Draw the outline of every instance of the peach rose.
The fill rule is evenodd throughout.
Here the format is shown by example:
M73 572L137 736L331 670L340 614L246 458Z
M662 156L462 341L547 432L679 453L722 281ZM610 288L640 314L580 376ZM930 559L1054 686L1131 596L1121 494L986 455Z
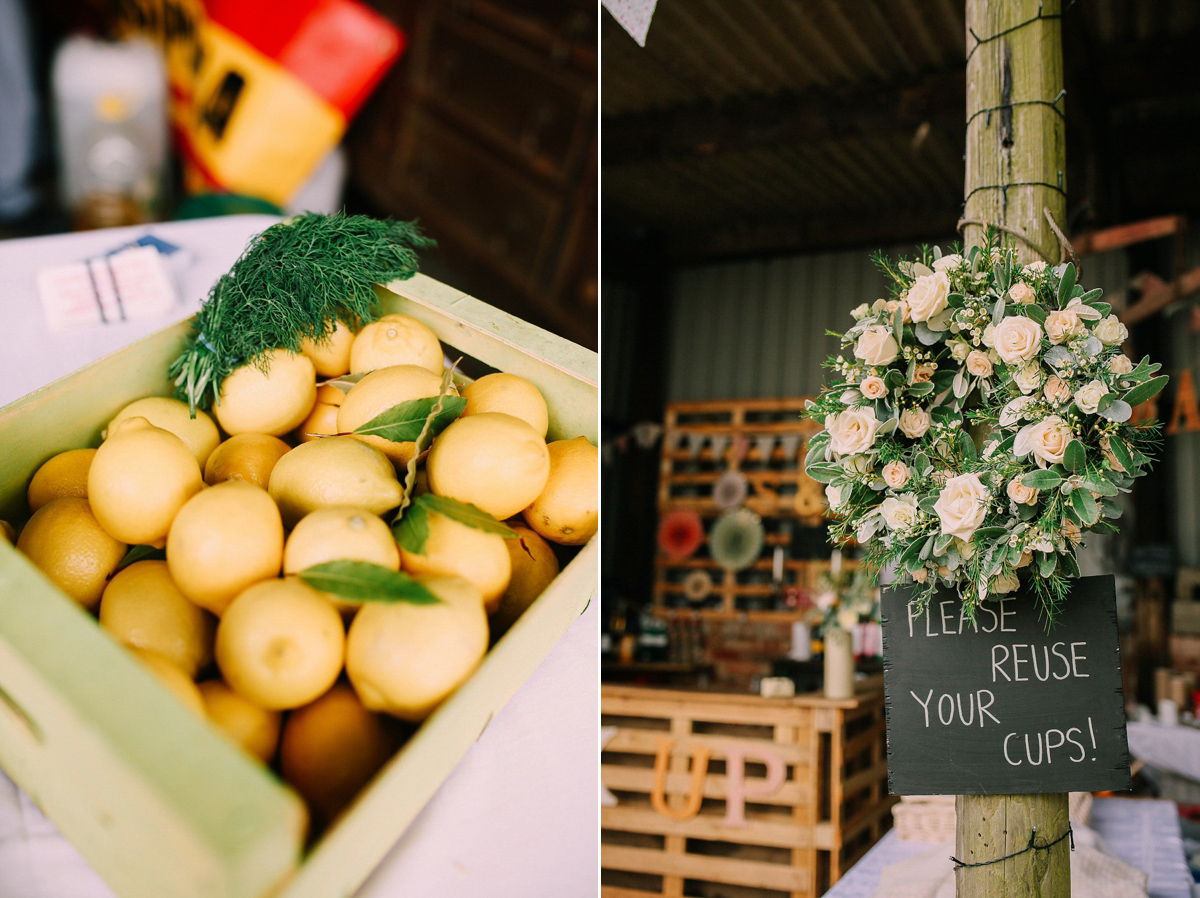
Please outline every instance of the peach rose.
M931 424L930 414L923 408L910 408L905 410L899 415L898 427L905 436L914 439L922 437L928 430Z
M860 383L859 388L863 395L870 400L877 400L883 398L888 392L885 382L881 377L872 375L867 377Z
M884 465L882 472L882 478L887 486L893 489L898 489L904 486L907 482L910 476L908 466L903 462L898 460L894 460Z
M1066 342L1072 337L1077 336L1085 332L1086 328L1082 320L1074 309L1069 308L1053 311L1048 314L1045 324L1045 333L1052 344L1059 344Z
M1012 285L1008 292L1009 299L1015 303L1023 304L1035 301L1036 297L1035 291L1031 287L1021 282Z
M1051 375L1047 380L1043 388L1043 394L1047 400L1053 403L1060 404L1069 401L1072 397L1069 386L1057 375Z
M1039 490L1031 488L1023 484L1017 477L1008 482L1006 490L1008 497L1017 504L1034 505L1038 500Z
M1015 437L1013 452L1019 458L1031 453L1039 466L1044 468L1051 464L1057 464L1063 461L1066 448L1072 438L1072 432L1068 423L1059 416L1050 416L1042 420L1022 428Z
M992 375L994 369L991 361L987 354L979 350L972 350L969 354L966 360L966 367L969 373L978 377L988 377Z
M1109 362L1109 369L1114 375L1122 376L1131 373L1133 369L1132 361L1125 354L1120 354L1112 357Z

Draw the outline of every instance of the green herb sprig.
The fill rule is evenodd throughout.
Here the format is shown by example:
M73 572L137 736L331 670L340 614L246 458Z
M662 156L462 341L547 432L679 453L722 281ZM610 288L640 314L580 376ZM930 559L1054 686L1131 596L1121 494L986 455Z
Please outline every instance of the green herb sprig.
M271 226L256 237L226 274L215 283L196 318L183 351L170 367L178 398L187 401L192 412L218 401L222 382L238 365L262 363L266 353L277 348L298 351L304 339L319 341L333 332L339 319L354 330L380 317L381 305L373 286L411 277L418 271L418 250L434 246L436 242L420 233L415 223L384 220L358 215L307 213Z

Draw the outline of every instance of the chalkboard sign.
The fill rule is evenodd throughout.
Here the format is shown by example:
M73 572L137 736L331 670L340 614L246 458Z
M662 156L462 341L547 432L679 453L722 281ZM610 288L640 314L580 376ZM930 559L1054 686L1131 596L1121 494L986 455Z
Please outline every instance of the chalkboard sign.
M883 590L882 612L889 785L891 794L1008 794L1129 789L1130 779L1113 576L1076 579L1053 629L1047 631L1033 598L1024 594L982 604L973 625L965 619L955 590L939 591L924 615L915 616L908 601L912 586Z

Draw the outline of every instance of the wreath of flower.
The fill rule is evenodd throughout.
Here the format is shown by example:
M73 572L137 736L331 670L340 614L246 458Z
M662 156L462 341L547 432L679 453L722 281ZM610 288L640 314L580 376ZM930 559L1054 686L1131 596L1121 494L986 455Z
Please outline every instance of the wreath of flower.
M1079 575L1076 553L1087 532L1115 532L1122 508L1118 500L1150 466L1159 431L1157 422L1133 422L1134 408L1159 393L1168 381L1147 358L1135 366L1121 348L1129 334L1097 290L1078 286L1074 265L1021 264L991 231L984 246L954 255L923 247L919 260L891 263L881 255L874 259L890 281L891 297L853 310L854 326L839 336L843 353L825 362L833 376L806 413L825 426L810 442L806 473L823 484L834 520L830 533L838 542L856 538L874 575L887 568L918 585L913 596L922 610L939 587L956 587L968 616L987 598L1032 587L1049 626L1068 593L1070 579Z

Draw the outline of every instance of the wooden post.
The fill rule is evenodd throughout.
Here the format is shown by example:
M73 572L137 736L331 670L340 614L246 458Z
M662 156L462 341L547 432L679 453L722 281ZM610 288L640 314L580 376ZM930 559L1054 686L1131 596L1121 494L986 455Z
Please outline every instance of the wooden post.
M966 90L967 113L964 245L981 244L987 222L1023 236L1011 238L1023 264L1045 257L1053 264L1060 259L1059 241L1045 215L1047 208L1060 230L1066 231L1065 135L1060 0L966 0L967 50ZM966 864L978 864L1012 855L1007 861L981 866L956 868L957 898L1000 898L1004 896L1039 896L1043 898L1070 898L1070 844L1066 838L1047 850L1024 851L1036 829L1036 844L1045 844L1063 835L1069 822L1066 793L1022 795L961 795L957 797L956 858Z

